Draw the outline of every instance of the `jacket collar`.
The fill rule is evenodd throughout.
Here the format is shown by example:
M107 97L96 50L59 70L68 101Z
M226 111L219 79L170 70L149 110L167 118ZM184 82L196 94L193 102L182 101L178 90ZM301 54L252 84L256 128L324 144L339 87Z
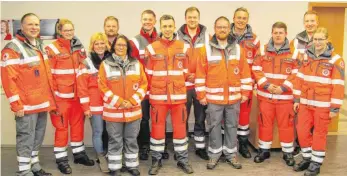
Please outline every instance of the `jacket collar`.
M25 43L29 46L34 49L38 49L42 50L43 42L41 39L37 38L35 39L36 41L36 46L32 45L27 38L22 32L21 30L18 30L16 36L17 39Z
M209 43L212 47L219 49L223 49L218 43L218 41L216 37L216 35L215 33ZM230 35L228 35L227 43L228 43L226 47L227 48L232 45L233 45L237 44L234 42L236 41L235 38L234 38Z
M315 52L315 50L314 45L312 45L308 48L306 52L309 57L313 59L321 59L319 58L331 59L332 54L334 50L334 48L330 42L327 44L327 48L326 49L320 56L316 57Z
M154 41L158 38L158 34L156 30L156 28L154 28L152 33L151 36L148 32L147 34L141 27L140 34L140 35L144 37L146 40L150 42L150 43Z
M275 49L274 44L272 37L268 43L266 50L266 51L271 52L278 53L276 54L281 54L286 52L290 52L290 48L289 41L286 37L285 42L278 51L277 49L276 51L276 47Z
M240 39L241 40L237 42L239 42L243 40L249 39L253 39L253 34L251 26L248 23L246 26L246 32L241 36L237 36L234 32L235 25L233 22L231 25L231 35L238 40L239 37Z
M159 37L158 41L159 41L166 46L170 46L171 45L176 41L177 33L174 33L173 35L173 39L171 41L163 38L162 37L163 34L161 33L160 32Z
M122 67L120 63L117 60L117 58L115 54L113 52L112 54L108 54L105 59L104 61L106 61L104 62L111 66L115 66ZM137 59L132 58L134 57L127 56L127 60L128 62L127 66L128 65L133 64L137 62Z
M296 35L296 38L301 41L307 43L311 42L311 40L309 40L309 38L307 34L306 30L303 31Z

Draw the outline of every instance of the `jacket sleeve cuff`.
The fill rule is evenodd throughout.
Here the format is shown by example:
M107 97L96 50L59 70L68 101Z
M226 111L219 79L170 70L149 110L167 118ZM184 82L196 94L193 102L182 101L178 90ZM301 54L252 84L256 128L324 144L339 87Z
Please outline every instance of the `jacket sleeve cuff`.
M295 98L293 99L294 103L300 103L300 98Z
M283 86L280 86L280 87L283 92L287 92L289 90Z
M130 103L134 106L138 105L137 101L133 98L131 98L133 97L129 98Z
M270 85L270 83L266 83L263 87L266 91Z

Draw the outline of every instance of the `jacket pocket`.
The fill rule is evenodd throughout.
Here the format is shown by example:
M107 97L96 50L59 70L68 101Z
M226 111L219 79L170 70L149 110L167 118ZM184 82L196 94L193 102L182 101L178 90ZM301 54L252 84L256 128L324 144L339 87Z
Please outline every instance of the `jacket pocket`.
M152 93L150 94L159 95L163 95L167 93L166 90L166 81L165 83L164 79L152 79L150 92Z
M65 80L57 79L57 86L58 92L62 93L66 93L66 94L70 93L74 93L75 92L74 87L75 82L72 80Z

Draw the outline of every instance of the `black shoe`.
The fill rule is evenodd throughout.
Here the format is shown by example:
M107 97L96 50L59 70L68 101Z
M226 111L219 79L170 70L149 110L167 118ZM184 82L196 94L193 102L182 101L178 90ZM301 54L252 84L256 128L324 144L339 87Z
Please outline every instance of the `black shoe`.
M207 164L207 169L212 170L216 167L219 161L219 159L214 159L210 158Z
M71 174L72 172L72 170L70 166L67 161L65 162L66 161L57 163L58 165L58 169L59 169L61 173L66 174Z
M115 170L117 171L111 171L109 172L110 176L121 176L121 174L120 170Z
M169 159L169 154L166 147L165 146L164 153L162 155L162 159Z
M260 163L269 158L270 158L270 154L269 150L260 149L259 148L258 153L254 158L254 162L256 163Z
M149 150L146 148L142 149L139 151L139 159L142 160L148 160L149 156Z
M195 152L195 154L201 158L201 159L205 160L209 160L209 157L205 149L197 149Z
M293 153L292 153L294 157L298 156L300 154L300 150L301 150L299 146L297 146L296 148L295 146Z
M74 159L75 157L74 162L76 164L81 164L87 166L92 166L94 165L94 161L89 159L89 158L85 152L80 152L82 153L74 154Z
M157 160L157 159L152 157L152 164L149 171L148 172L149 175L156 175L158 174L160 169L162 166L162 162L161 160Z
M128 170L128 168L124 165L122 165L122 169L121 167L120 172L127 172Z
M219 161L224 162L226 161L226 159L224 154L223 152L219 159Z
M287 166L294 166L295 165L295 161L292 153L283 153L283 160L286 162Z
M139 176L140 174L139 170L137 169L128 169L128 173L129 171L130 175L135 176Z
M250 152L248 148L248 137L246 136L238 136L239 144L239 153L240 153L242 157L246 158L250 158L252 157Z
M297 172L303 171L307 169L308 168L310 164L310 160L308 159L304 159L298 164L294 165L293 170Z
M52 176L52 174L51 173L47 173L42 169L36 172L33 172L34 176Z
M315 162L311 162L307 170L305 171L304 176L317 176L320 172L320 166L321 166L320 164Z
M181 169L181 170L187 174L191 174L194 173L194 172L190 164L186 163L188 164L185 164L181 162L177 162L177 167Z

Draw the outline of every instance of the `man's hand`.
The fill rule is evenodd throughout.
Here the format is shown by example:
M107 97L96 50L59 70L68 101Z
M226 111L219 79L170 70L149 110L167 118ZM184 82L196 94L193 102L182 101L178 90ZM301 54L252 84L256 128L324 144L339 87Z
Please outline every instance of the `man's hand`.
M279 86L275 88L273 93L276 94L282 94L283 92L282 88Z
M335 117L339 114L335 112L330 112L329 115L330 118L334 118Z
M200 100L199 99L200 104L205 105L207 105L207 102L206 97L204 98Z
M243 103L247 101L248 99L248 97L246 96L242 96L241 101L241 103Z
M194 83L195 79L195 74L194 73L190 73L187 78L187 81L193 83Z
M275 90L277 86L273 84L270 84L268 88L268 90L270 93L274 93Z
M24 115L24 109L23 109L21 110L20 110L16 112L14 112L14 115L17 117L23 117Z
M92 117L91 111L89 110L88 110L84 112L85 117L89 118Z
M298 113L300 103L294 103L293 109L295 113Z
M122 108L128 109L128 108L132 107L132 105L128 100L124 100L120 106Z

